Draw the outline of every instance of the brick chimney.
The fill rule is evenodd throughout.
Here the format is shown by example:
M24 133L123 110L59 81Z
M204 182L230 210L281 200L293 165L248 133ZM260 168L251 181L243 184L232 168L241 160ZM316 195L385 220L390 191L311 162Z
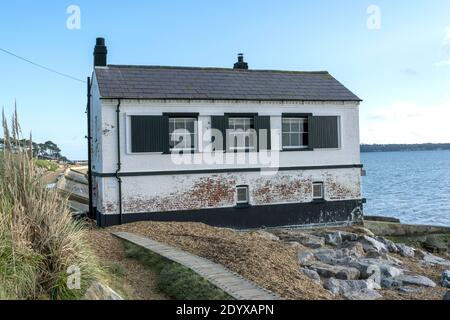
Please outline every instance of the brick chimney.
M239 53L238 56L238 62L234 64L234 69L248 70L249 68L248 63L244 62L244 55L243 53Z
M96 41L96 45L94 49L94 67L101 66L107 66L107 48L105 44L105 39L103 38L97 38Z

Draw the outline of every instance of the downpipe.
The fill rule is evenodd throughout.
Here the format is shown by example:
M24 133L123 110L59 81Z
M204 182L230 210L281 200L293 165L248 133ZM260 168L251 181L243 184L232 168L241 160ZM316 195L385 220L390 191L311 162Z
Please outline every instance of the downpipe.
M118 190L119 196L118 200L119 208L119 224L122 225L123 223L122 191L122 180L120 176L121 169L122 165L121 160L121 154L120 133L120 122L121 100L119 97L116 111L117 131L117 158L118 160L117 165L117 169L115 174L118 184Z

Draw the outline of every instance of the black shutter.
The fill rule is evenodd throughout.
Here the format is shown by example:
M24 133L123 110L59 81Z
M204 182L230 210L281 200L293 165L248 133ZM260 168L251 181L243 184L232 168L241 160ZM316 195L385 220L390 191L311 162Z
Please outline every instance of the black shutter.
M309 119L310 143L310 147L317 149L335 148L339 148L339 120L337 116L310 116Z
M226 134L228 127L228 117L226 116L212 116L211 119L211 128L214 129L219 130L222 134L223 140L223 144L222 149L218 149L220 148L220 146L216 146L216 151L222 150L226 150Z
M270 116L256 116L255 119L255 130L257 131L258 143L258 151L261 150L271 150L271 120ZM260 130L266 130L266 134L267 146L261 144L262 138L262 134Z
M163 116L131 116L131 137L132 153L158 152L168 152L169 148L168 117Z

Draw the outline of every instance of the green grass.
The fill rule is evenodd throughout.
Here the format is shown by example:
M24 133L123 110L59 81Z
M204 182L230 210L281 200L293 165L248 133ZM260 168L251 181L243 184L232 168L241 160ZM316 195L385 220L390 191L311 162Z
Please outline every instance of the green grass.
M47 171L56 172L59 168L59 167L56 163L46 160L36 159L35 162L36 166Z
M419 248L424 247L424 243L428 242L433 243L438 246L444 248L446 247L450 249L450 234L430 234L432 235L420 236L391 236L385 237L397 243L403 243L415 247Z
M124 245L127 257L132 258L137 260L154 271L157 276L157 285L159 290L171 298L178 300L233 300L229 295L212 284L190 269L176 263L170 261L145 249L125 241Z

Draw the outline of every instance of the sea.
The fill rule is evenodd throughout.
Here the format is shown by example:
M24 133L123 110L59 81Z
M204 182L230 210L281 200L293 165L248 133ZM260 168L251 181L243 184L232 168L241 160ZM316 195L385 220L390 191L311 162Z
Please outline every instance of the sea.
M366 171L366 176L362 178L364 196L367 200L364 210L366 215L397 217L402 223L450 226L450 150L437 150L435 151L414 151L361 153L362 162Z

